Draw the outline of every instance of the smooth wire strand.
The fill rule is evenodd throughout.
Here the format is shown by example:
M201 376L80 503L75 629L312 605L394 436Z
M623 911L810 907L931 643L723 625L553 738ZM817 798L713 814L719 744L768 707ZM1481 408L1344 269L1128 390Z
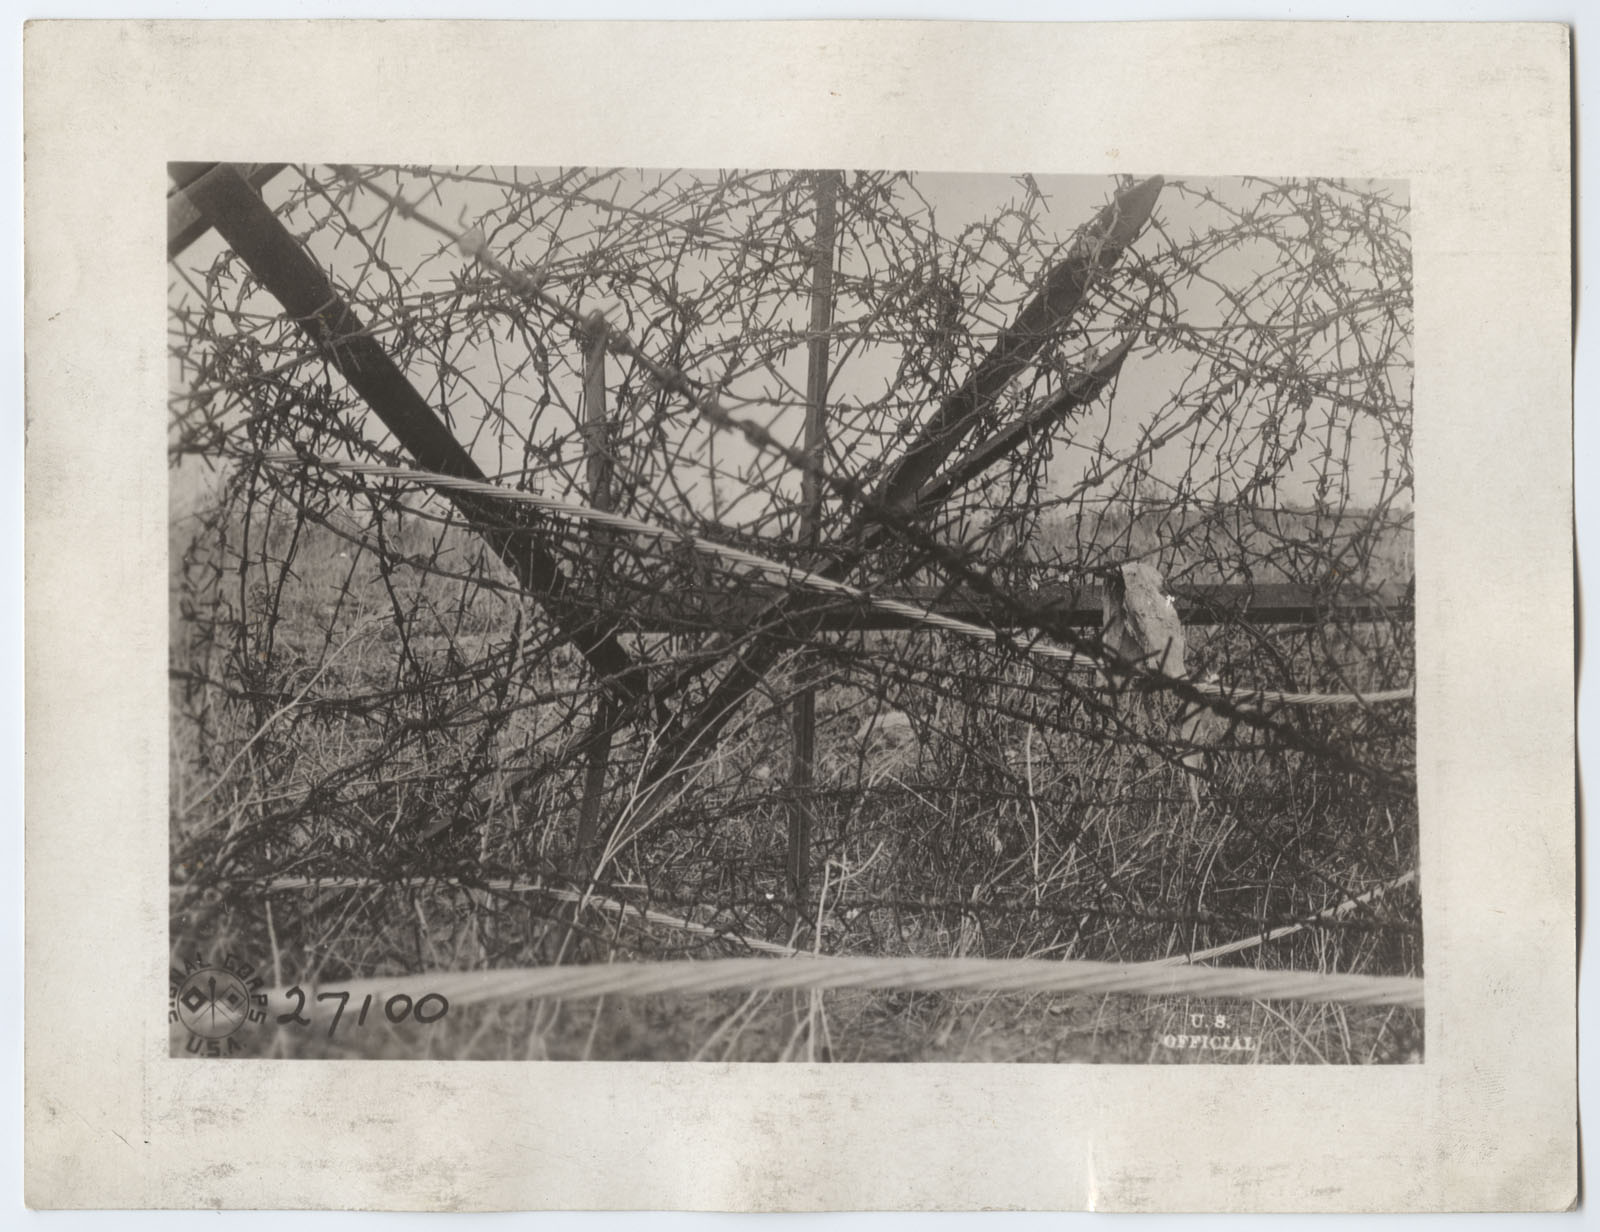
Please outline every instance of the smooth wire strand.
M744 958L484 970L474 972L440 971L343 981L322 987L275 988L265 993L270 1016L297 1012L303 1018L327 1019L370 998L388 1005L403 997L411 1005L429 997L446 999L450 1010L470 1004L541 999L792 990L864 989L1205 997L1249 1000L1423 1007L1425 986L1420 978L1039 959L822 957L801 953L789 959Z
M1002 639L996 630L957 619L900 600L885 598L845 583L686 532L676 531L618 514L530 492L505 488L497 484L411 468L331 459L307 453L270 452L260 455L261 461L280 466L318 465L326 469L363 476L401 481L428 487L456 490L531 505L556 516L603 526L643 538L686 545L703 554L719 558L791 586L839 596L921 625L993 643ZM1414 696L1412 687L1369 693L1302 693L1259 689L1237 690L1216 681L1187 681L1197 692L1238 705L1364 705L1405 701ZM1104 666L1094 657L1035 639L1018 647L1026 653L1091 669Z

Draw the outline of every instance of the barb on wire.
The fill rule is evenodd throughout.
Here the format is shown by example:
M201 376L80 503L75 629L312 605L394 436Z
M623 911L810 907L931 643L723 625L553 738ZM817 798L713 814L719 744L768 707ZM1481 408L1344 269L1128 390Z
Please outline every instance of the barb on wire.
M1310 918L1271 928L1251 937L1189 953L1151 961L1148 965L1163 966L1193 964L1235 953L1292 935L1330 920L1341 920L1360 906L1377 901L1392 891L1417 880L1416 869L1389 880L1370 890L1317 913Z
M992 178L955 193L939 178L861 171L839 175L830 240L815 172L304 168L221 203L299 250L311 295L273 304L282 271L205 243L172 260L172 902L174 941L220 935L240 954L270 954L279 986L451 966L512 996L588 995L556 968L752 951L766 958L737 1010L712 1040L770 1035L751 1015L806 962L828 987L858 986L862 967L819 968L788 945L910 956L930 966L874 970L875 988L987 988L1010 969L944 967L943 956L1142 960L1185 951L1186 966L1277 941L1269 960L1286 968L1412 975L1421 968L1415 896L1358 909L1417 860L1410 569L1410 269L1405 202L1390 186L1323 181L1059 180L1021 195ZM382 366L411 386L410 409L460 443L462 466L410 457L411 436L368 414L366 380ZM592 1041L571 1041L572 1014L535 1002L527 1021L564 1056L599 1048L626 1004L594 1004ZM619 991L698 987L722 968L680 961ZM1322 1016L1357 1028L1330 1056L1390 1055L1360 1033L1414 1014ZM606 630L619 654L615 673L573 645L580 629ZM867 1020L913 1031L890 997L864 997ZM805 690L815 698L802 776L795 732ZM539 554L543 601L526 601L524 549ZM812 285L824 264L834 272L826 327ZM825 1036L832 1007L815 997L803 1031ZM813 411L826 418L817 449L797 449ZM1170 979L1175 962L1131 978Z
M455 490L534 506L552 515L632 534L657 544L683 544L700 553L740 566L779 584L829 594L902 617L914 624L992 643L1003 636L998 630L966 622L905 601L875 595L871 591L710 539L536 493L503 488L491 483L396 466L341 461L297 453L266 453L261 461L280 466L311 464L351 474L402 481L432 488ZM1221 699L1237 707L1265 705L1368 705L1412 700L1411 687L1368 693L1307 693L1255 688L1236 688L1212 681L1187 681L1147 667L1139 661L1109 654L1092 654L1033 639L1019 648L1024 655L1062 661L1079 667L1122 669L1161 683L1185 684L1201 697Z
M587 337L603 337L608 348L637 362L662 389L683 396L713 427L739 433L754 447L782 458L793 469L810 475L859 512L851 538L869 523L877 525L937 563L946 574L997 606L1009 620L1044 632L1071 651L1095 659L1117 679L1163 688L1184 703L1207 706L1221 716L1269 732L1285 744L1335 761L1363 775L1398 786L1394 775L1282 724L1259 709L1255 690L1239 699L1227 687L1164 674L1146 662L1122 659L1061 623L1049 610L1018 600L973 562L972 555L941 543L909 517L917 488L932 477L927 468L939 445L952 449L965 431L963 413L945 404L916 453L878 492L828 469L823 461L782 440L763 425L728 412L714 391L701 387L678 368L655 361L622 328L597 310L584 315L545 291L545 278L512 267L495 257L481 231L456 229L437 221L416 206L361 177L352 167L334 168L345 181L371 191L401 215L435 231L484 265L512 291L537 303ZM676 739L668 738L650 781L663 781L714 746L722 725L781 653L777 643L767 642L768 650L731 675ZM1038 346L1044 304L1061 298L1069 305L1081 290L1081 271L1070 261L1061 266L1044 292L1025 308L1017 328ZM982 366L970 385L971 390L991 389L1000 372L1014 373L1018 345L1003 338L992 353L994 372ZM1146 214L1163 182L1157 176L1131 194L1139 199L1134 215ZM1320 705L1319 694L1301 693L1261 698L1260 703ZM1106 235L1118 225L1115 201L1088 232ZM1091 264L1098 269L1126 240L1094 250ZM1348 691L1335 704L1363 705L1374 699Z

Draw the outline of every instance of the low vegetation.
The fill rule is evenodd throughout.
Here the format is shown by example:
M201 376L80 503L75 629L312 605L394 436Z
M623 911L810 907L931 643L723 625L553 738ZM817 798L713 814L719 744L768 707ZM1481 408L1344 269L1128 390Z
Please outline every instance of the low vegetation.
M418 523L380 540L322 525L248 535L221 513L174 527L172 792L176 950L223 947L251 956L278 986L445 969L748 954L747 938L831 954L1082 958L1134 963L1224 945L1338 906L1415 868L1417 815L1403 772L1413 762L1410 707L1300 709L1276 717L1306 741L1348 754L1356 765L1290 750L1244 726L1218 734L1203 782L1186 773L1145 697L1098 702L1090 674L943 632L840 633L776 672L662 818L621 840L590 886L571 868L595 695L577 657L540 639L537 622L468 538ZM1415 1059L1421 1044L1416 1012L1156 999L888 992L649 998L468 1007L434 1028L388 1028L333 1042L283 1033L256 1041L268 1054L600 1058L1217 1061L1161 1044L1190 1013L1224 1013L1255 1046L1226 1060L1367 1062ZM1190 635L1196 664L1289 688L1356 679L1367 689L1403 686L1411 675L1409 625L1196 628ZM1352 913L1222 959L1278 969L1420 974L1420 903L1407 885ZM623 819L653 735L644 727L618 732L607 759L602 816ZM818 757L809 791L790 785L791 698L806 681L817 689ZM802 804L811 811L811 877L805 902L794 902L785 863L788 817ZM578 913L554 891L581 891L704 926L718 935L644 922L597 901ZM634 634L629 648L690 662L708 640Z

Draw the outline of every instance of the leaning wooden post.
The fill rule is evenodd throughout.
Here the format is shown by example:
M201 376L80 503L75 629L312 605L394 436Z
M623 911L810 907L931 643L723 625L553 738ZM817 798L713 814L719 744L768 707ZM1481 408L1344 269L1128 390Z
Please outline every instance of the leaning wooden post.
M209 226L213 226L318 349L368 405L421 468L469 480L486 481L486 475L309 254L232 165L169 163L170 173ZM474 525L528 593L548 611L562 638L576 646L616 700L629 703L644 701L649 686L648 671L621 648L615 621L608 625L603 614L586 614L571 600L558 562L541 542L547 526L524 510L471 492L444 489L442 493Z
M823 576L839 581L849 576L884 540L882 509L907 509L913 521L926 512L918 507L918 494L937 477L938 470L1050 338L1061 332L1080 309L1099 270L1110 269L1144 229L1161 190L1163 179L1155 177L1124 188L1098 213L1062 261L1047 273L1040 288L998 336L962 385L942 401L911 446L868 493L856 515L829 544L837 549L815 567ZM759 635L747 641L707 696L689 712L676 716L640 777L638 824L648 824L672 798L671 785L712 752L739 707L793 644L795 635L806 636L821 625L818 596L790 594L763 608L754 622L763 628L776 628L781 620L785 636Z
M829 342L833 305L833 251L835 247L837 196L842 173L826 170L817 174L815 228L812 249L811 311L808 347L807 406L803 445L807 458L820 461L825 440L826 418L824 400L829 378ZM793 713L792 800L789 815L788 844L788 873L796 927L805 919L809 887L809 866L814 804L811 791L814 775L815 733L815 689L806 682L812 667L803 655L798 661L799 680L806 686L797 694ZM805 547L815 547L819 539L822 495L816 471L802 471L802 493L798 539Z
M605 389L606 369L606 325L600 319L585 339L582 436L585 452L586 496L591 507L605 511L611 510L611 477L613 468ZM587 876L592 867L593 850L597 836L616 709L615 701L607 691L600 689L590 736L575 852L582 876ZM595 536L591 555L594 571L594 601L601 609L610 601L606 579L610 556L609 548L599 535Z

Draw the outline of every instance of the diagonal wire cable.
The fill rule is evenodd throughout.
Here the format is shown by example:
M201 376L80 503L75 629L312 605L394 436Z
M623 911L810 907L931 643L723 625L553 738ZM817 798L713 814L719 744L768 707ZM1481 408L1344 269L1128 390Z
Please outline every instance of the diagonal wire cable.
M1176 955L1152 961L1143 965L1166 966L1191 964L1242 951L1310 928L1323 921L1341 919L1362 905L1377 901L1390 891L1415 881L1418 873L1413 869L1368 891L1315 914L1307 919L1281 926L1229 943L1196 952Z
M451 228L404 198L363 177L350 165L335 165L334 172L347 183L376 195L404 218L410 219L447 239L483 265L507 288L540 304L558 318L589 335L603 336L608 348L637 362L661 388L683 396L707 422L717 429L739 433L755 448L781 457L794 469L813 476L837 495L858 507L867 518L911 543L955 577L1032 625L1041 625L1040 614L999 589L984 571L974 568L965 555L933 540L906 519L903 511L885 504L853 480L831 473L819 459L775 437L764 425L737 417L722 406L714 391L700 387L679 369L651 358L628 334L597 310L586 315L546 292L542 278L506 264L495 256L481 230ZM1237 691L1221 685L1169 676L1142 663L1121 661L1109 656L1095 660L1101 667L1160 686L1191 702L1206 696L1222 704L1224 717L1238 717L1257 726L1274 727L1251 703L1364 705L1411 698L1412 688L1369 694L1280 693L1256 690ZM1069 630L1054 630L1059 640L1086 649ZM976 635L990 641L1001 640L993 630L979 630Z
M307 453L274 452L261 455L262 461L279 466L316 465L339 472L462 491L531 505L557 517L598 525L661 544L678 544L769 578L781 584L838 596L921 625L989 642L998 642L1002 635L994 629L938 613L921 606L872 594L868 590L691 533L669 529L627 516L531 492L504 488L496 484L410 468L330 459ZM1362 705L1409 700L1414 690L1407 688L1368 693L1301 693L1259 689L1242 690L1211 681L1189 682L1194 691L1238 704L1315 705ZM1098 657L1036 640L1019 647L1027 654L1094 668L1106 666Z

